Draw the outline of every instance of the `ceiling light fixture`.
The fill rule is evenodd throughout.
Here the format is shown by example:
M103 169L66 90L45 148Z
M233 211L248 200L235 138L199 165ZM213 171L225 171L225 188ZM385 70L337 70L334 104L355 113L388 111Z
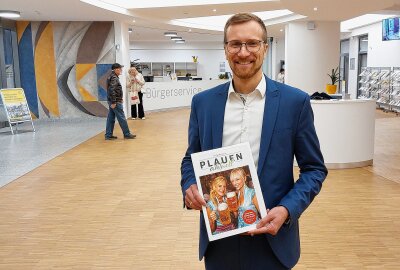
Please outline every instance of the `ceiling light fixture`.
M175 42L178 44L182 44L185 43L185 40L176 40Z
M283 29L280 29L280 32L283 32Z
M137 20L133 19L132 22L135 23L136 21Z
M179 40L183 40L182 37L171 37L171 40L175 40L175 41Z
M128 32L131 33L132 33L133 29L132 28L128 28Z
M164 32L164 36L169 37L176 37L177 35L177 33L175 32Z
M9 18L19 18L20 16L20 12L18 11L5 10L1 10L0 13L0 17Z
M193 30L191 29L187 30L190 32Z
M314 7L313 10L316 11L319 9L316 7Z
M214 9L213 8L213 12L216 12L218 10Z

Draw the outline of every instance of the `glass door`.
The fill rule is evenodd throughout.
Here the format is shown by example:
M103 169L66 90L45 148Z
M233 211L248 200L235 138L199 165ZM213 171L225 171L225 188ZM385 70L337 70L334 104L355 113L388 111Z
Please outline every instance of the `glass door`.
M359 39L359 45L358 60L358 64L357 83L357 97L359 97L362 93L360 92L360 88L362 83L360 83L360 79L361 79L360 75L362 71L363 70L367 67L368 51L368 35L364 35L366 36L360 36Z
M339 93L347 93L348 91L348 87L349 67L349 40L347 39L348 40L343 40L341 41L340 50L340 59L339 78Z

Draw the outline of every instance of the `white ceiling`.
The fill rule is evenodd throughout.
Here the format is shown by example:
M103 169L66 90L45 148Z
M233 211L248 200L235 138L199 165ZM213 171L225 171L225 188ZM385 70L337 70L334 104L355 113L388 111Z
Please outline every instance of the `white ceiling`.
M130 36L131 41L163 41L167 39L162 35L164 31L176 31L188 41L222 41L222 31L191 28L191 33L189 27L174 25L173 21L190 18L233 14L239 12L257 12L287 9L296 14L306 16L303 20L340 21L347 20L368 13L400 14L400 0L298 0L242 1L241 3L236 0L220 0L226 2L221 4L204 4L200 5L197 3L214 3L215 1L206 0L202 1L194 1L196 5L188 5L189 1L168 0L164 2L175 6L163 7L152 7L148 8L144 6L159 6L160 1L142 0L84 0L88 2L100 3L109 2L109 6L115 7L115 12L103 9L78 0L1 0L1 10L14 10L22 12L20 20L39 21L120 21L127 22L134 31ZM275 19L265 21L269 32L269 36L279 37L285 34L279 30L284 29L286 19L283 15L280 21ZM124 4L131 8L125 9L124 7L114 6ZM318 10L314 11L315 6Z

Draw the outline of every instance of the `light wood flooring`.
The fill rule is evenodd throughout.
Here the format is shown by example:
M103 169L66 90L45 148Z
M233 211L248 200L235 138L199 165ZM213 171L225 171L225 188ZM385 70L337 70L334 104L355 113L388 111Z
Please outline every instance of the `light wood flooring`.
M128 121L138 137L134 140L105 141L102 133L0 189L0 269L175 269L204 269L203 263L198 261L198 212L182 210L182 197L180 189L180 162L187 143L187 128L189 108L149 114L146 121ZM302 253L299 263L294 269L400 269L400 154L400 118L378 112L377 124L376 156L374 166L359 169L331 170L320 194L301 218L301 231ZM116 136L122 137L120 130L116 125Z

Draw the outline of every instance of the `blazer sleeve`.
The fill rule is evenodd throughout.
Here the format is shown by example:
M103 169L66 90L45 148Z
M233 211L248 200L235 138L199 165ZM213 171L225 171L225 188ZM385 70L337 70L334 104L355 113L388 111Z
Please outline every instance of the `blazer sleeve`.
M325 166L314 124L314 118L308 94L305 98L298 122L295 137L295 148L294 146L295 155L300 171L299 179L295 183L290 192L283 198L279 204L287 208L290 215L291 219L298 219L301 215L311 203L320 190L323 182L327 176L328 172Z
M181 186L183 197L185 196L185 192L192 184L196 184L196 180L193 167L191 156L192 153L201 152L201 146L200 142L199 131L198 118L196 110L196 96L194 96L192 100L190 117L189 121L188 136L188 147L184 157L183 158L181 164Z

